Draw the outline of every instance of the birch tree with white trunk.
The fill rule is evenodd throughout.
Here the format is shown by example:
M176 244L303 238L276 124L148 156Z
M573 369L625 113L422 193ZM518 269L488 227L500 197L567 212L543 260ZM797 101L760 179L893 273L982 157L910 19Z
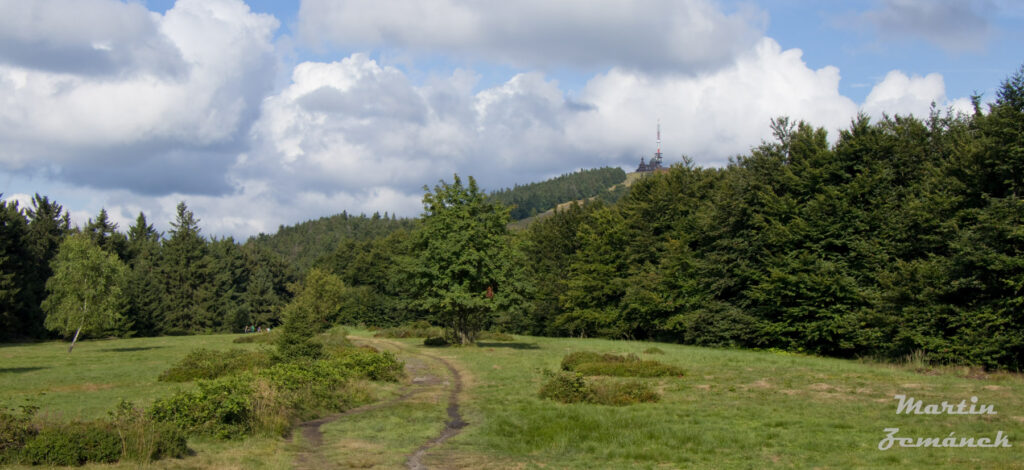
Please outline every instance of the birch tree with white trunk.
M53 274L46 284L48 295L42 305L46 316L44 324L46 328L67 337L74 333L68 352L70 353L81 334L91 335L100 334L113 328L123 319L121 314L125 305L122 291L128 268L115 254L104 251L85 234L74 234L66 238L61 244L55 257L51 263Z

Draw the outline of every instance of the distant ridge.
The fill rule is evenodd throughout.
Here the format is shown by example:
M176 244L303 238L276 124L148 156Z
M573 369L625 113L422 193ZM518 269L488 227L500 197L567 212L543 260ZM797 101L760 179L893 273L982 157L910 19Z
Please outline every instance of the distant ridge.
M626 173L620 168L605 167L594 169L586 169L562 175L545 181L523 185L492 192L490 196L492 200L511 207L511 219L520 220L543 213L567 202L589 199L607 192L613 187L627 181Z

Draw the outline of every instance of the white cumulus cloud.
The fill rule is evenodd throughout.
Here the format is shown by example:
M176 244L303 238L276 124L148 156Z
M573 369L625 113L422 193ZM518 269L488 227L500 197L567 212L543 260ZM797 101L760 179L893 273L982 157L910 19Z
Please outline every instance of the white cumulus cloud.
M533 0L494 2L472 0L304 0L298 18L299 35L311 44L326 43L357 48L374 47L404 48L424 52L456 55L532 68L569 65L586 68L620 66L647 70L700 71L723 66L756 42L764 30L765 14L749 6L731 14L724 13L718 5L708 0L674 1L670 0L612 1L597 2L578 0L561 1Z

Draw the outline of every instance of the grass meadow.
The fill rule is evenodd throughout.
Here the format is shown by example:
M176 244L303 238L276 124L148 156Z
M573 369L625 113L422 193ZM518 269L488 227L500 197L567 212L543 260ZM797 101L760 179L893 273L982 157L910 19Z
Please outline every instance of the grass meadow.
M476 347L427 348L420 339L377 339L369 331L351 330L356 342L394 351L416 370L406 381L427 373L443 376L448 372L431 358L439 357L454 365L462 375L461 414L469 424L456 436L428 452L423 462L430 468L836 468L1024 468L1024 379L1015 374L988 374L968 368L931 368L812 357L773 352L713 349L644 342L554 338L517 337L515 342L482 342ZM220 349L261 346L231 343L237 335L202 336L83 341L68 355L62 342L0 346L0 406L14 408L24 404L40 406L42 419L85 419L102 417L123 398L144 406L189 384L159 383L156 376L194 348ZM381 399L394 403L323 425L323 454L341 468L403 468L406 457L445 426L449 382L433 384L402 400L403 386L378 390ZM537 397L544 370L556 370L565 354L577 351L628 353L682 367L683 377L646 378L662 396L659 402L622 406L557 403ZM190 440L193 457L153 462L154 468L292 468L307 444L298 435L293 439L266 437L224 441ZM899 428L898 437L994 437L999 430L1010 437L1010 448L909 448L877 449L886 428ZM977 399L979 404L994 405L995 415L897 415L895 394L905 394L928 404ZM643 353L654 345L664 354Z

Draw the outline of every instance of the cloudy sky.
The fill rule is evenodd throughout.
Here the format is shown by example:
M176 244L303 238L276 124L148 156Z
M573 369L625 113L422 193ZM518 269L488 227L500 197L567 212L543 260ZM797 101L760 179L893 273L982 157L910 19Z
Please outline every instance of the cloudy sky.
M640 157L653 153L656 121L662 121L662 147L668 164L686 154L702 165L721 165L767 138L769 118L785 114L826 128L833 135L860 111L876 117L883 113L927 115L930 103L967 111L972 92L991 99L998 84L1022 65L1024 44L1024 6L1014 0L717 1L713 0L519 0L512 2L469 0L152 0L0 0L0 177L2 197L26 202L36 191L59 201L81 225L104 207L124 230L141 210L164 231L182 199L193 209L207 235L244 237L341 211L418 216L424 186L457 174L474 176L488 190L536 181L579 169L613 165L632 171Z

